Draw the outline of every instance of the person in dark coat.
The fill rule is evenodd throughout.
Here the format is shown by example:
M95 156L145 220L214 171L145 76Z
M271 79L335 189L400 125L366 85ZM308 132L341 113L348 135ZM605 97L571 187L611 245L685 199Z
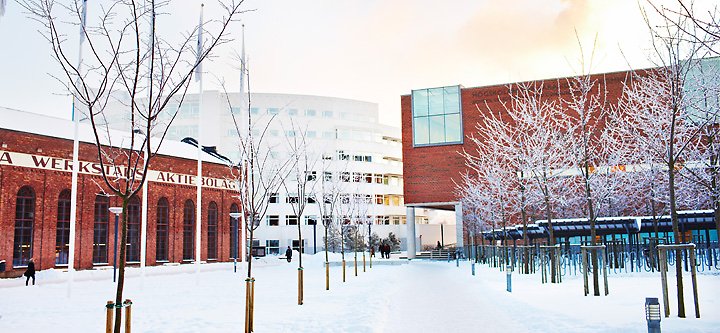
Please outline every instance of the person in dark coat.
M26 285L27 287L30 279L31 277L32 279L32 284L35 285L35 267L34 263L33 258L30 258L28 262L26 271L24 272L24 276L26 276Z
M375 250L374 246L370 246L370 257L375 257Z
M439 250L443 249L442 248L442 246L439 240L437 243L436 249Z
M291 262L292 256L292 250L289 245L285 253L286 258L288 262Z

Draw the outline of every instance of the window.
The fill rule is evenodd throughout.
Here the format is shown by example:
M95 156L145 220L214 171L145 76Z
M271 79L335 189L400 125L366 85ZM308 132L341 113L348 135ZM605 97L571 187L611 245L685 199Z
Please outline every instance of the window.
M287 130L286 132L285 130L285 135L290 138L295 137L297 133L295 132L297 131L291 130Z
M70 220L70 213L71 193L69 189L65 189L60 194L58 199L57 216L56 246L55 255L55 265L67 265L69 256L69 242Z
M250 113L254 115L260 114L259 113L259 108L256 108L254 107L250 109Z
M238 258L238 241L239 237L238 233L240 232L239 223L239 218L234 218L230 217L230 228L231 226L230 235L231 233L230 242L230 254L229 259ZM230 208L230 213L239 213L239 209L238 205L233 203Z
M305 224L308 225L316 225L318 220L318 217L313 215L308 215L310 216L305 216Z
M331 111L323 111L322 113L322 117L325 118L332 118L333 116L333 112Z
M306 203L310 204L314 204L318 202L313 194L309 194L307 195L306 196Z
M305 115L309 117L313 117L317 115L317 114L316 110L311 109L307 109L305 112Z
M364 162L372 162L372 156L368 155L364 156Z
M317 178L317 172L315 171L307 171L305 172L306 176L306 180L309 181L315 181Z
M373 181L373 177L371 173L365 173L363 174L364 182L367 183L372 183Z
M266 254L278 255L280 254L279 241L280 240L266 240Z
M208 220L207 231L208 235L207 244L207 259L217 259L217 250L218 210L216 202L210 202L208 209Z
M296 251L304 253L304 250L306 246L304 238L302 241L302 252L299 247L300 243L299 241L295 239L296 240L292 240L292 249Z
M335 139L335 133L330 131L324 131L322 134L323 139Z
M286 198L286 203L295 204L299 203L299 197L296 195L298 194L288 194L288 196Z
M338 160L348 160L350 159L350 155L345 153L344 151L340 150L341 151L337 151L338 156Z
M277 193L271 193L268 200L269 203L278 203L279 201L279 194Z
M412 90L413 140L415 146L446 144L460 144L463 140L462 130L461 109L460 86L450 86L437 88Z
M136 197L132 197L127 207L127 221L126 254L126 262L140 262L140 250L141 208L140 200Z
M266 222L268 226L279 226L279 216L277 215L268 215L266 218Z
M352 182L356 182L357 183L361 182L362 176L362 174L358 172L353 172L352 175Z
M156 227L157 227L156 234L156 261L163 262L168 261L169 239L169 204L167 198L163 197L159 199L157 206Z
M97 194L94 205L94 220L93 243L93 264L107 264L108 262L107 254L108 244L108 235L109 229L108 225L109 215L109 198L103 194Z
M268 132L271 137L278 137L279 135L279 131L277 130L272 129L268 131Z
M332 172L325 171L324 174L324 181L328 181L328 182L332 181L333 177Z
M380 184L383 182L383 176L380 174L375 174L374 177L374 182Z
M286 218L286 225L297 225L298 223L298 217L295 215L287 215Z
M189 199L185 201L183 212L183 260L192 260L194 256L194 243L195 221L195 211L194 202Z
M350 173L348 172L342 172L341 175L341 181L344 182L350 182Z
M268 114L271 115L275 115L279 114L279 109L277 108L268 108L267 111Z
M322 157L323 160L331 160L333 159L332 155L328 154L323 154Z
M375 195L375 202L376 204L381 205L384 203L384 196L381 194L377 195Z
M308 138L316 138L317 136L317 132L315 131L307 131L306 136Z
M298 110L296 109L288 109L287 113L288 113L289 116L297 116L298 114Z
M35 194L33 189L28 186L24 186L17 192L16 204L15 223L13 253L13 267L26 266L29 260L32 256L33 248L33 243L32 241L33 235L35 204Z
M364 158L362 155L355 155L353 156L354 160L354 161L358 162L362 162Z

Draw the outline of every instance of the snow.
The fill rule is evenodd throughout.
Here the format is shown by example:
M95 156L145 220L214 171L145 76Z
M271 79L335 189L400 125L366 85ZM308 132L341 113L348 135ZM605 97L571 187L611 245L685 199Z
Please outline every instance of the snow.
M340 254L331 254L331 291L324 289L324 254L303 255L305 282L305 305L297 306L297 253L290 264L274 255L253 261L253 273L255 277L255 332L647 332L644 314L644 297L658 297L662 305L659 273L609 274L610 296L583 296L582 276L565 276L561 284L541 284L539 274L525 275L513 274L513 293L505 292L505 272L476 264L476 276L471 275L470 263L440 262L374 258L372 269L368 259L365 273L362 269L362 256L358 254L358 276L354 275L353 254L347 254L347 282L341 282ZM133 332L238 332L244 328L244 311L246 263L238 263L238 273L233 273L233 263L147 267L143 277L139 268L129 268L124 295L133 301ZM0 280L0 332L47 331L102 332L105 320L105 303L114 297L115 286L112 282L112 269L76 271L71 289L67 282L69 274L56 270L38 271L36 286L24 287L24 278ZM716 332L720 324L720 274L714 270L698 274L701 319L694 318L691 283L689 273L686 280L686 319L677 318L675 301L671 300L671 317L662 319L662 332ZM671 279L670 294L675 295L675 283Z

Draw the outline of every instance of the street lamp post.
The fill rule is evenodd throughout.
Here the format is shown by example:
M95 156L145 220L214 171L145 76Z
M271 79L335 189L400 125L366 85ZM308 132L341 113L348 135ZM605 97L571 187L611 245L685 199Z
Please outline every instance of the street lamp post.
M233 212L229 214L232 219L234 219L235 222L233 226L233 239L236 241L234 242L233 255L234 270L235 274L237 271L237 267L238 245L238 231L239 217L241 217L241 213L237 212Z
M118 228L119 216L122 212L122 207L110 207L109 210L111 213L115 214L114 243L114 249L113 272L113 282L116 282L117 256L117 252L118 244L117 246L118 238Z

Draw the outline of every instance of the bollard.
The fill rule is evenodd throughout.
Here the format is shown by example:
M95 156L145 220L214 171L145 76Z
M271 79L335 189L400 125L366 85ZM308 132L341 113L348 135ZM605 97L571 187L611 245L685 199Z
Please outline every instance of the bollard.
M649 333L661 333L661 328L660 324L661 320L660 306L657 298L646 298L645 305L645 310L648 332Z
M506 272L507 286L506 290L509 292L512 292L512 285L511 281L512 273L512 267L509 265L507 265L506 268Z
M471 264L472 275L475 276L475 263L474 260Z
M113 317L114 303L111 301L107 301L106 308L107 311L106 316L106 333L111 333L113 328Z
M459 257L456 253L456 267L459 267Z

